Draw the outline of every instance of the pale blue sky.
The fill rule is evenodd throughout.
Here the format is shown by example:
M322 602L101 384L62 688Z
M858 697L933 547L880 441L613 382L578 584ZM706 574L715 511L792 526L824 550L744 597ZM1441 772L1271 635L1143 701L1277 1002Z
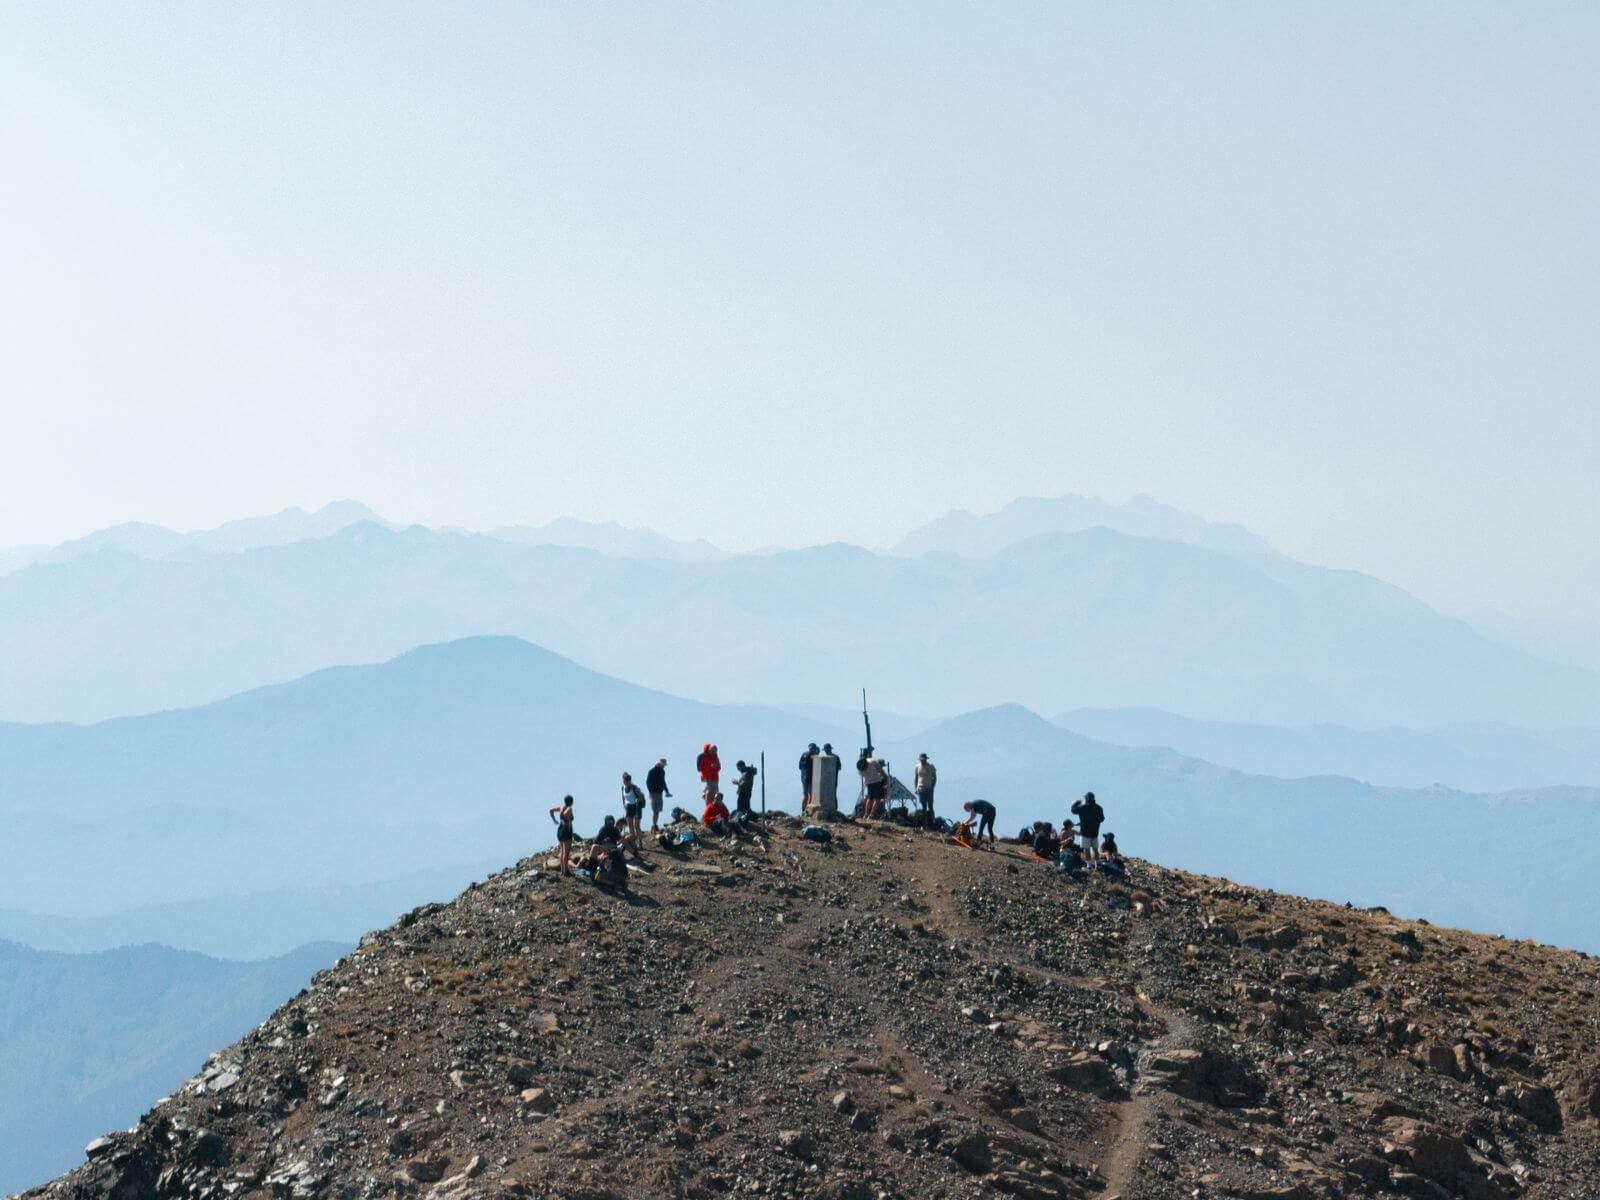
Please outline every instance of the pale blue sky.
M1545 612L1589 612L1600 578L1596 325L1600 314L1599 12L1594 5L911 5L7 5L0 8L0 501L0 545L54 540L132 517L184 527L351 495L396 518L487 525L569 514L644 524L737 547L841 538L878 545L950 507L992 508L1019 494L1149 494L1216 519L1242 521L1296 556L1373 571L1448 606L1495 600Z

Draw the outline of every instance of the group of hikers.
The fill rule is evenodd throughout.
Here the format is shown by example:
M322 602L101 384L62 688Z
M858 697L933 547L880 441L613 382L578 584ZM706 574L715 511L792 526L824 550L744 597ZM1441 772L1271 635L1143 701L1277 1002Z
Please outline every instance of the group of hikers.
M1106 815L1092 792L1087 792L1082 799L1071 804L1071 816L1077 818L1076 827L1071 817L1063 820L1060 831L1049 821L1036 821L1030 826L1023 827L1015 837L1004 840L1024 847L1035 859L1052 864L1066 874L1075 875L1095 871L1117 880L1126 878L1126 866L1112 832L1100 833ZM979 799L963 803L967 818L953 827L952 836L955 841L971 848L984 848L984 834L988 836L988 848L992 850L998 840L995 833L996 807L987 800Z
M608 813L580 859L574 859L574 799L570 794L548 812L556 825L561 873L584 873L600 881L625 882L629 860L643 866L642 846L647 836L661 849L671 849L695 840L691 832L664 829L660 820L667 800L673 797L666 780L667 759L661 756L646 774L642 790L628 771L621 776L621 820ZM758 768L741 760L736 763L735 810L728 810L721 788L721 762L716 744L705 743L695 762L702 784L703 811L698 823L709 832L724 837L754 836L752 800ZM670 816L672 823L693 816L675 806ZM647 803L652 816L648 836L643 829L642 820Z
M862 790L853 815L865 820L893 820L949 835L952 841L969 848L993 850L998 839L1021 846L1028 855L1073 876L1095 871L1116 879L1124 878L1126 869L1112 833L1101 834L1105 813L1091 791L1074 803L1059 832L1051 822L1036 821L1012 838L996 839L996 805L982 798L963 802L964 819L953 823L937 817L933 806L938 772L926 753L918 756L913 778L916 811L890 807L892 776L885 761L866 749L856 763ZM642 790L627 771L621 777L621 819L609 813L581 856L574 858L574 800L570 794L548 811L557 828L561 873L579 873L625 887L629 860L646 869L641 850L647 838L662 850L681 850L699 838L692 828L664 828L661 820L666 800L673 798L666 780L667 759L662 757L648 770ZM668 825L699 826L705 833L728 839L761 839L752 804L758 768L740 759L735 765L735 808L728 809L721 787L722 767L717 745L707 742L695 759L703 807L700 818L674 806ZM815 819L837 816L835 793L840 762L830 743L810 744L798 760L803 789L802 812ZM823 827L807 826L806 836L828 841ZM651 815L648 834L641 825L647 804Z

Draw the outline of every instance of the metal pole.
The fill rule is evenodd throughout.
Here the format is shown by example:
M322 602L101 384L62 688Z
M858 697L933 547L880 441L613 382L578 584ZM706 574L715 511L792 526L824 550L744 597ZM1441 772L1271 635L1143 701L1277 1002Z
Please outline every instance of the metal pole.
M765 754L763 749L760 753L761 804L761 810L764 818L766 812L766 779Z

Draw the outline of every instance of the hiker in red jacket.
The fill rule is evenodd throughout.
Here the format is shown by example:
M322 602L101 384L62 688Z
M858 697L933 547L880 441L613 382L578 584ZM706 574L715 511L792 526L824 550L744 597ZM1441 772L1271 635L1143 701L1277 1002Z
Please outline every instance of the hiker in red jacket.
M720 761L715 744L706 743L696 761L696 766L703 784L704 795L708 799L719 790L720 772Z
M720 792L713 791L708 797L703 816L703 824L709 830L724 836L730 835L731 829L730 814Z

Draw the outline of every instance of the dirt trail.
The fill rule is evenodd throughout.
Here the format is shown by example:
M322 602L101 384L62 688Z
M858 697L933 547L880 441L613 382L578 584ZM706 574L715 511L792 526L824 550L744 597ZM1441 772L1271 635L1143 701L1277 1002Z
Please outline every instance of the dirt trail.
M1099 1169L1106 1180L1105 1200L1127 1197L1148 1148L1151 1125L1166 1099L1164 1093L1142 1086L1136 1074L1129 1100L1115 1106L1116 1133ZM1138 1060L1145 1060L1150 1054L1196 1046L1197 1031L1193 1020L1184 1012L1154 1002L1141 991L1138 996L1140 1010L1162 1021L1165 1032L1141 1048Z

